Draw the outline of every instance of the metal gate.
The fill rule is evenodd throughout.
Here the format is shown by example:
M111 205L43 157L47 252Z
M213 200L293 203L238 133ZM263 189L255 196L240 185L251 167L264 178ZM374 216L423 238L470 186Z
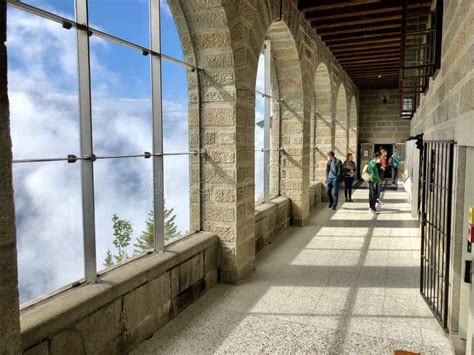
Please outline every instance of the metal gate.
M421 245L420 290L422 295L445 330L448 328L449 267L450 263L451 231L451 219L453 184L453 164L455 143L451 141L424 141L422 154L421 195Z

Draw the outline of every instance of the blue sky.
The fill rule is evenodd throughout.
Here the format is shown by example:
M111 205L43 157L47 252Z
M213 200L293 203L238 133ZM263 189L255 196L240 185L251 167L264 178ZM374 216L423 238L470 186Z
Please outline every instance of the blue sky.
M47 158L79 153L77 74L75 31L63 29L60 25L14 8L8 7L7 36L9 91L14 158ZM24 302L83 277L82 220L79 164L53 163L14 165L14 180L19 258L20 299ZM151 150L151 118L149 58L134 50L91 37L92 110L94 147L96 154L140 153ZM112 247L111 217L115 213L133 224L135 239L144 230L148 212L152 206L152 161L141 158L123 160L100 160L95 165L96 237L98 269L102 269L103 260L107 249ZM89 0L91 26L148 47L148 16L147 1L119 1ZM187 89L185 68L163 61L163 111L165 152L188 151L187 136ZM179 229L184 232L189 228L189 182L187 157L165 158L165 197L168 208L174 208ZM172 17L167 6L163 4L162 19L163 53L182 59L182 52ZM24 2L72 19L73 15L73 1L57 0L29 0Z

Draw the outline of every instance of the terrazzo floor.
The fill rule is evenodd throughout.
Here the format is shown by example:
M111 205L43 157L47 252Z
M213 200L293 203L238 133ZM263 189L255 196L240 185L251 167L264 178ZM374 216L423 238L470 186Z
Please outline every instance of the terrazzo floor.
M236 286L220 284L216 286L156 333L153 337L141 345L133 354L186 353L322 353L389 354L396 350L442 354L453 354L447 338L419 293L419 268L420 240L416 221L411 218L405 192L388 190L384 194L384 204L378 216L369 216L367 202L368 190L360 189L354 192L354 202L342 204L336 212L324 205L312 211L308 225L304 227L292 227L288 234L277 239L257 255L257 270L242 283Z

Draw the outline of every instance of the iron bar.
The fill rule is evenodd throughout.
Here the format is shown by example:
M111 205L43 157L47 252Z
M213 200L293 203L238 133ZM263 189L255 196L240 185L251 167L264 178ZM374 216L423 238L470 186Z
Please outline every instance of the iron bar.
M154 247L155 251L164 251L164 239L164 176L163 141L162 97L161 56L151 56L150 66L152 101L152 123L153 153L155 156L153 159L153 180L154 232ZM160 26L160 0L149 0L149 9L150 43L152 51L161 52Z
M89 36L87 30L82 29L88 27L88 4L87 0L75 0L76 23L81 25L76 32L77 34L77 52L78 74L79 80L78 84L79 98L80 130L80 148L82 157L93 157L92 115L91 104L90 58ZM82 201L83 225L85 278L87 282L96 282L97 278L95 217L94 184L94 169L92 159L83 159L81 161L81 179Z
M273 99L279 102L284 102L284 99L282 99L278 98L266 93L258 91L259 90L255 90L256 93L265 98L266 97Z
M147 152L135 154L114 155L92 156L78 156L71 154L66 157L50 158L26 159L17 159L12 161L12 163L30 163L49 162L66 161L69 163L74 163L77 161L85 160L89 160L96 161L94 160L113 159L143 157L145 158L167 156L200 155L207 154L204 152L200 152L196 150L195 151L181 152L157 153L153 153Z
M445 247L445 259L446 261L444 283L445 281L444 294L444 312L445 316L444 321L444 329L447 330L448 328L449 293L450 263L450 256L451 234L451 229L452 217L451 213L452 209L453 182L454 156L454 144L451 144L449 151L449 169L445 171L448 172L448 184L447 203L448 205L446 209L447 214L446 223L446 227L447 235Z

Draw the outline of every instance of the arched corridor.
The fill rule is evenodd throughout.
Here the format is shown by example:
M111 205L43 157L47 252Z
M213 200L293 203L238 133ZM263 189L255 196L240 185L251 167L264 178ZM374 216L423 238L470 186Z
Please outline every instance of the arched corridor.
M453 353L449 343L431 312L419 293L419 272L420 242L416 220L411 217L407 196L402 190L385 192L382 212L374 219L366 213L367 189L357 189L354 196L354 203L345 203L335 213L324 206L312 212L307 227L291 228L289 236L277 240L257 255L257 271L238 286L218 285L159 331L132 354L168 353L287 352L381 354L399 350L445 354Z
M0 354L31 355L161 353L390 353L399 350L428 353L451 353L456 339L468 353L474 339L474 290L472 286L474 227L474 141L472 133L474 66L472 59L474 1L440 0L407 1L253 0L142 0L138 1L48 0L6 0L0 6L0 288Z

